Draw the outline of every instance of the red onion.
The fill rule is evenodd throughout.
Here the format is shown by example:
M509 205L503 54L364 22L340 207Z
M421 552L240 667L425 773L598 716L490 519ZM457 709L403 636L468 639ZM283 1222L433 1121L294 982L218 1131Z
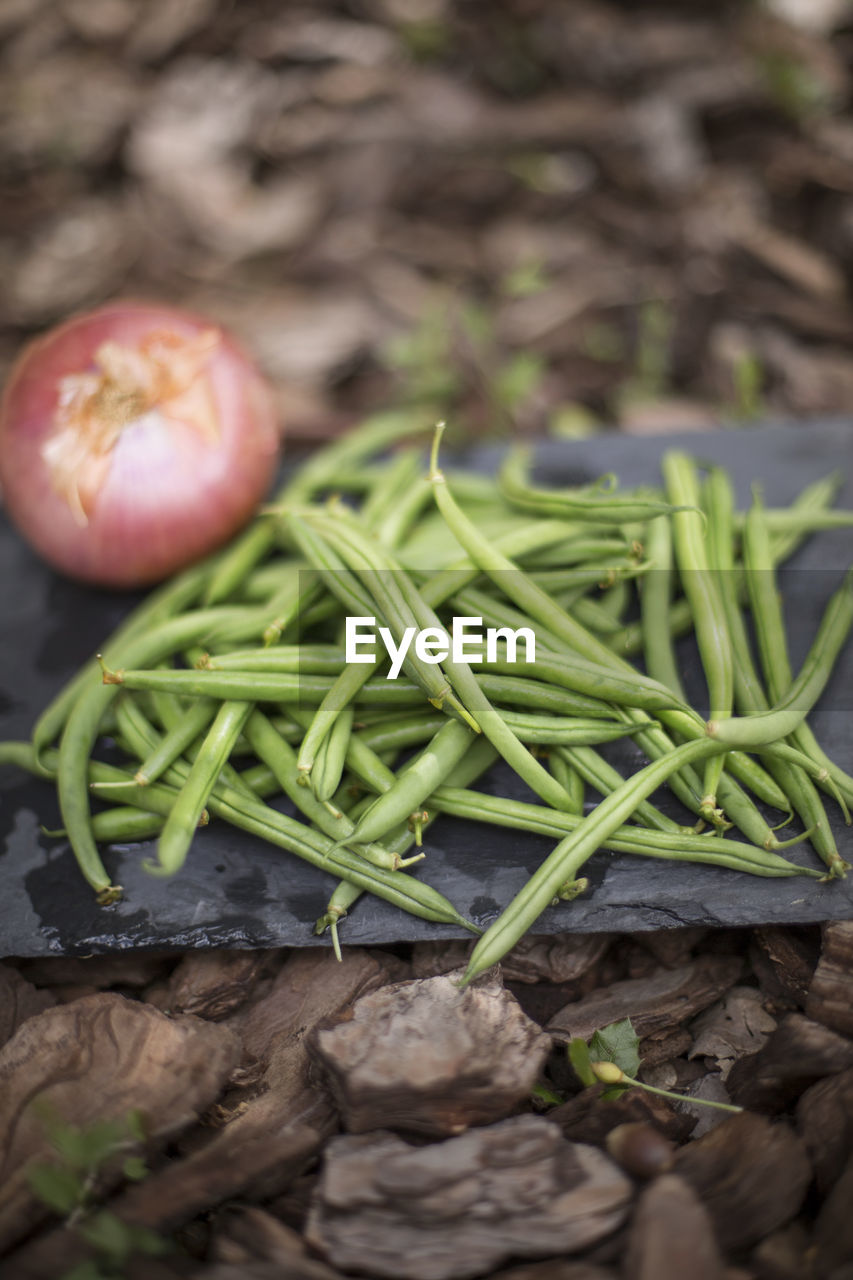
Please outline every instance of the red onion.
M28 345L13 369L0 406L0 488L11 520L45 560L74 578L106 586L133 587L156 582L221 545L246 522L268 489L276 467L280 442L271 395L260 374L230 336L200 316L154 303L116 302L76 317Z

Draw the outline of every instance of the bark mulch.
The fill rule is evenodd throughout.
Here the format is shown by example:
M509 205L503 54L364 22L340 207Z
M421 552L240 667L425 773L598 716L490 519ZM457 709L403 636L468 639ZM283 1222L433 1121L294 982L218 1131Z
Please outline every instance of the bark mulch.
M846 1280L853 1251L848 1196L853 1174L852 924L809 927L530 939L466 990L455 985L468 943L420 944L373 950L346 948L339 964L329 949L5 961L0 968L0 1250L0 1270L12 1280L51 1280L60 1275L153 1277L388 1277L392 1280L452 1280L483 1275L508 1280L680 1280L687 1275L734 1280ZM634 1087L611 1098L602 1084L583 1089L568 1062L565 1045L628 1016L640 1038L640 1081L683 1095L679 1102ZM70 1173L77 1196L61 1213L51 1208L56 1180ZM99 1128L108 1138L87 1168L74 1161ZM708 1109L695 1098L735 1103L740 1113Z

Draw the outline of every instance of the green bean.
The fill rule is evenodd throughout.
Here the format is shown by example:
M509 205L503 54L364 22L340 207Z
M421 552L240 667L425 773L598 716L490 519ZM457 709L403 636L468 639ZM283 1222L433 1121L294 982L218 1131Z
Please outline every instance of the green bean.
M690 710L671 690L633 670L591 660L577 654L562 651L560 638L540 630L537 639L535 662L526 664L525 670L534 677L565 688L584 697L591 697L590 689L594 689L596 698L605 702L614 702L653 711L677 707ZM525 624L525 616L502 602L495 602L477 589L468 589L455 596L456 607L473 612L469 616L478 616L491 626L516 630ZM514 672L517 665L506 658L497 658L480 664L485 671L494 671L502 674Z
M811 710L822 693L831 674L833 666L853 626L853 570L849 570L840 588L835 592L826 609L817 634L797 678L771 709L761 714L707 723L707 733L718 741L730 746L741 746L751 750L790 736Z
M571 807L565 811L572 814L582 815L584 811L585 789L584 780L576 768L563 756L554 751L549 754L548 762L550 768L556 779L571 798Z
M277 644L290 627L303 618L312 605L322 604L323 588L317 573L301 567L296 573L295 580L289 580L283 584L280 590L267 602L266 609L269 616L260 634L265 646Z
M528 785L547 802L557 807L571 802L554 779L530 753L509 728L489 701L482 684L474 677L468 664L455 662L448 657L444 662L444 669L452 685L466 705L472 711L481 730ZM418 592L409 576L384 551L378 559L380 570L392 570L406 606L418 626L422 628L441 628L440 622L427 600Z
M434 438L431 467L436 502L455 535L471 556L501 588L505 589L507 572L512 574L514 598L523 605L532 618L549 628L581 656L602 665L615 665L636 675L631 667L613 654L553 602L550 597L532 584L509 559L495 550L457 506L436 463L441 431L439 427ZM683 780L673 777L670 782L687 804L693 804L692 787L687 779ZM646 732L640 741L645 751L647 743L660 746L661 739L657 734ZM638 710L633 713L641 721L646 719L645 713ZM552 804L549 796L539 790L540 797ZM671 745L663 734L667 749Z
M142 762L135 776L139 785L144 786L156 780L209 726L217 710L215 701L211 699L199 699L183 716L179 723L162 738L156 750Z
M108 660L112 659L114 649L136 634L142 634L162 620L180 612L197 597L211 571L214 559L207 559L191 567L175 578L157 589L130 613L113 633L104 651ZM33 729L32 740L36 754L52 744L61 733L72 708L78 697L91 682L98 670L96 659L90 659L51 701L38 718Z
M672 537L670 521L666 516L660 516L649 522L645 551L654 567L642 580L640 596L644 659L648 674L664 686L672 689L681 702L687 701L676 662L669 620L672 593L673 567Z
M385 519L391 511L395 510L403 498L412 488L423 481L420 452L413 449L408 449L395 454L378 474L375 483L361 509L361 517L369 528L373 529Z
M345 651L337 645L310 645L281 644L259 649L241 649L213 655L206 654L204 660L196 664L199 669L212 670L231 670L337 676L346 666Z
M560 759L575 770L584 782L593 787L603 797L622 786L625 781L618 771L593 748L588 746L574 746L570 748L558 747L552 752L552 760ZM635 812L635 820L657 831L672 833L683 831L677 822L665 814L647 800L641 800Z
M236 671L207 671L178 669L160 670L145 668L129 668L105 672L105 687L120 687L137 690L162 690L191 697L211 697L225 700L319 704L334 685L330 677ZM412 703L423 692L414 682L400 679L394 681L381 678L368 680L359 692L359 701L381 705L399 706Z
M323 698L300 748L297 765L301 774L306 775L311 773L316 753L322 743L331 731L334 724L343 711L362 691L372 673L377 669L378 663L364 665L356 664L345 666Z
M158 843L157 853L159 868L163 874L172 874L183 865L198 821L223 766L227 761L237 735L242 732L252 710L252 703L227 701L222 704L193 763L186 781L167 819Z
M7 765L22 769L39 777L50 780L55 779L55 771L48 766L46 761L50 756L50 749L44 748L37 752L32 741L19 741L12 740L0 742L0 766Z
M514 713L503 709L500 713L505 722L524 744L594 745L614 741L638 732L638 726L619 721L583 720L573 717L541 716Z
M796 512L821 511L833 500L839 486L839 476L835 474L807 486L794 500L791 510ZM779 530L771 534L770 547L773 563L778 564L788 558L801 545L805 532L788 527L785 531ZM609 638L607 642L616 653L625 656L642 653L643 639L640 623L629 623L622 631ZM673 639L689 634L693 629L693 621L688 600L681 598L674 602L668 613L668 626ZM739 599L746 596L746 581L743 577L738 586Z
M307 518L366 587L398 643L415 621L396 580L397 574L385 571L392 565L386 563L377 549L370 544L353 522L347 520L344 531L342 518L334 519L311 514ZM449 684L446 672L440 664L427 663L409 651L403 659L403 668L423 689L430 701L440 709L446 707L476 732L480 730L476 720Z
M396 781L396 777L377 754L355 734L350 737L347 749L346 765L370 790L381 793L390 789ZM300 708L291 708L291 715L308 730L312 720L311 714ZM443 724L446 717L442 717Z
M519 548L502 543L498 548L523 565L531 575L546 572L552 569L561 572L572 566L590 565L608 558L630 557L636 559L644 548L638 545L633 546L625 537L613 534L595 536L569 536L560 541L554 540L548 545ZM566 523L540 519L530 527L531 531L540 527L544 529L551 525L566 528Z
M446 718L440 713L431 714L420 711L414 714L393 717L359 730L357 734L358 740L376 752L391 749L401 750L417 745L431 738L442 726Z
M474 741L466 754L445 778L445 785L467 788L483 774L498 756L487 739L479 738ZM351 909L362 891L343 880L331 895L325 914L319 918L314 927L315 934L322 934L327 927L331 929L336 952L340 958L337 936L337 923ZM399 855L405 854L414 842L414 832L407 827L397 839L388 845ZM434 813L430 812L422 823L425 829L434 819Z
M652 711L661 711L679 706L686 708L686 704L680 704L677 695L656 682L637 673L633 679L629 679L620 672L585 660L576 656L544 651L539 648L535 663L529 665L530 674L543 681L566 689L582 696L592 696L590 690L596 690L597 696L605 702ZM516 665L504 657L482 663L483 670L506 675L516 669Z
M519 893L479 940L475 946L460 985L467 985L476 975L499 961L535 922L565 884L575 878L579 869L634 811L639 801L646 798L682 764L700 761L720 751L720 746L708 738L688 742L674 749L669 755L646 766L602 801L592 813L581 820L576 829L562 840L529 879Z
M420 752L399 774L393 787L375 800L358 822L350 841L360 843L380 840L397 825L422 809L424 801L459 761L470 747L474 739L473 731L458 721L448 720L425 749Z
M533 488L528 481L529 449L518 446L508 452L499 474L499 486L502 493L513 506L538 515L559 516L610 525L620 525L628 521L648 519L656 515L672 512L675 508L671 504L636 495L623 495L616 491L603 495L593 489L567 489L543 490Z
M567 604L566 611L571 613L575 619L595 635L603 637L610 636L622 630L621 620L617 617L612 616L608 610L604 609L602 603L594 599L584 596L577 596Z
M771 534L787 535L791 531L802 533L850 528L853 524L853 511L825 510L797 510L787 508L778 510L768 508L764 513L766 527ZM745 528L747 515L737 515L736 524L741 529Z
M425 476L420 476L400 498L396 505L376 524L375 533L379 545L393 550L400 545L431 498L430 486Z
M625 576L621 576L605 586L600 597L592 597L587 601L587 605L594 605L599 614L607 616L617 629L621 628L623 616L627 609L630 600L629 589L629 581ZM646 561L641 567L641 571L645 573L649 567ZM600 629L604 631L603 620Z
M611 720L614 712L611 704L573 692L564 687L531 678L506 675L495 675L485 672L477 677L479 685L486 697L500 705L520 706L534 710L550 712L559 715L573 715L581 718Z
M115 806L114 808L95 814L92 820L92 829L95 840L101 844L116 844L142 841L158 836L162 830L165 820L162 816L131 806ZM205 821L200 821L199 826L205 825Z
M803 513L825 511L832 503L837 495L842 483L842 475L838 472L834 472L806 486L794 500L788 511L798 516ZM770 533L771 547L774 563L777 565L789 557L801 544L806 532L801 529L794 529L789 522L782 528Z
M354 830L354 824L343 814L335 815L308 790L297 783L296 758L292 750L280 737L263 713L255 709L246 726L246 731L259 759L269 768L281 788L301 812L319 827L322 832L333 839L348 842ZM401 861L398 855L375 843L361 850L362 855L375 865L394 870L401 866Z
M312 772L312 787L318 799L322 801L331 799L340 784L351 735L355 708L351 704L343 709L321 745L322 758L318 757Z
M364 846L358 855L349 850L343 850L327 836L293 820L255 799L247 797L220 781L214 787L209 797L210 813L285 849L324 869L342 876L424 918L462 925L472 929L445 898L423 882L415 881L398 891L387 880L393 873L367 860L376 847ZM156 735L150 725L138 722L135 750L149 751L156 743ZM179 785L184 785L190 770L181 762L177 762L170 772ZM382 849L380 861L390 858L394 866L403 865L389 851ZM400 881L410 881L408 876L400 875ZM370 881L370 873L375 873L376 880ZM308 792L301 802L308 803Z
M726 806L744 834L762 846L774 840L773 834L761 815L733 780L724 776L720 783ZM741 753L731 752L728 757L729 768L740 776L768 803L785 805L785 796L757 763ZM647 754L656 757L671 749L673 743L659 728L650 725L643 710L631 710L625 714L642 727L637 736L638 743ZM511 626L527 621L524 617L504 604L496 611L483 594L467 589L456 600L466 607L474 607L492 622L507 623ZM656 707L661 719L686 736L701 737L705 731L701 718L687 708L666 708L667 694ZM692 771L685 769L682 777L671 778L670 784L683 803L698 812L701 807L700 781ZM637 671L598 646L595 651L608 656L614 667L614 676L621 675L623 670L631 673L632 687L635 691L642 689ZM546 630L539 632L541 642L560 647L560 639ZM486 692L486 677L482 676L479 682ZM548 660L565 655L548 654ZM590 637L595 646L599 643Z
M652 566L651 561L641 561L625 556L618 558L610 558L595 562L587 562L571 567L540 570L527 570L530 580L552 595L575 588L608 588L619 582L644 576Z
M821 872L791 863L776 854L724 837L654 831L623 824L602 841L601 847L617 852L725 867L767 877L803 876L820 879ZM559 838L577 830L582 820L581 816L536 805L442 785L430 797L430 805L440 812L472 820Z
M710 704L709 720L720 720L731 715L733 703L733 681L731 646L721 601L704 542L698 480L692 460L678 450L670 450L663 455L662 467L667 495L672 503L683 508L673 515L673 543L684 589L693 613L696 636L707 684ZM713 819L717 805L717 790L723 765L723 756L716 756L706 763L701 811L706 818Z
M57 785L63 821L82 874L95 890L101 904L113 901L120 895L120 887L112 886L91 834L88 797L86 785L86 764L100 724L117 692L117 686L104 685L91 668L70 709L61 738L57 771ZM109 649L117 660L154 663L191 643L206 640L212 634L220 634L236 641L250 634L256 615L247 608L215 607L164 621L155 626L140 628Z
M760 499L756 494L744 528L743 546L747 583L760 658L771 698L778 703L792 682L781 609L775 586L771 545ZM811 832L812 843L829 870L830 877L844 877L849 865L840 857L822 802L813 784L804 771L795 767L786 773L791 802L802 820Z

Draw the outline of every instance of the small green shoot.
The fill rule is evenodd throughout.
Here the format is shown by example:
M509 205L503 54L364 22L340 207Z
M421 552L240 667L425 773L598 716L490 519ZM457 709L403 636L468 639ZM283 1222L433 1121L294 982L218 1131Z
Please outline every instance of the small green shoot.
M41 1105L38 1114L58 1159L35 1164L27 1173L29 1184L35 1196L91 1247L95 1255L65 1273L61 1280L121 1280L127 1263L133 1255L158 1256L170 1251L170 1242L145 1229L127 1224L107 1210L97 1208L95 1203L99 1183L107 1166L122 1157L121 1170L125 1179L138 1182L147 1176L148 1168L137 1150L146 1138L141 1113L131 1111L123 1120L99 1120L84 1129L67 1123L51 1109Z
M671 1100L706 1106L732 1113L738 1113L743 1109L737 1106L699 1098L687 1098L683 1095L652 1086L638 1079L636 1074L640 1067L639 1041L630 1019L624 1019L594 1033L588 1044L582 1038L575 1038L568 1044L568 1057L576 1075L586 1088L600 1082L607 1086L601 1096L605 1099L617 1098L629 1089L636 1087Z

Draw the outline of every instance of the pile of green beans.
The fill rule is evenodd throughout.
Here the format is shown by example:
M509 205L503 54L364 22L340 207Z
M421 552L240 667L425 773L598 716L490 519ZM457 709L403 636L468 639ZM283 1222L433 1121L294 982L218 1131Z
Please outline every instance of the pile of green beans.
M432 922L479 933L463 983L498 961L554 901L572 899L587 885L579 871L598 850L710 865L761 876L831 879L847 872L824 806L826 795L849 823L853 778L825 754L807 723L853 627L853 570L837 585L799 673L791 671L775 570L812 530L853 526L853 513L831 509L837 478L810 485L788 509L767 510L757 495L747 513L736 512L730 476L674 450L664 455L661 488L623 489L606 481L572 490L534 487L525 451L513 448L496 478L439 469L439 427L429 460L404 441L420 433L405 413L379 415L310 458L235 543L152 593L40 715L29 742L0 743L0 761L55 781L66 835L85 878L104 905L119 897L98 846L157 839L152 873L173 876L188 857L204 855L198 827L225 821L336 875L340 880L315 930L330 929L337 950L338 924L365 891ZM557 846L485 932L429 883L429 826L440 813L553 838ZM533 631L536 660L514 659L506 636L481 663L408 651L394 680L381 643L370 662L346 663L346 617L372 617L398 643L412 628L450 630L453 616L479 617L486 627ZM687 700L675 640L694 630L707 696L699 708ZM499 757L508 763L538 802L484 794L474 785ZM606 744L629 736L647 761L625 778L607 757ZM796 865L780 855L787 843L809 839L823 867ZM660 810L652 796L666 783L685 808L681 821ZM776 829L796 819L803 834L781 841Z

